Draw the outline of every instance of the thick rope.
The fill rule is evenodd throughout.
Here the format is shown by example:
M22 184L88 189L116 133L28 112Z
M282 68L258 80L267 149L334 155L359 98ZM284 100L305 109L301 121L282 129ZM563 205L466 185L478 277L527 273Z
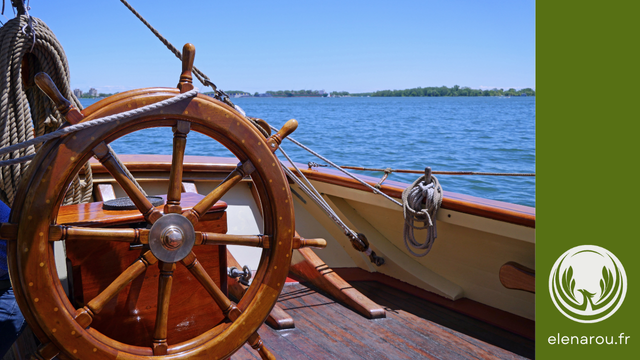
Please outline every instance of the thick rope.
M0 147L4 147L31 139L35 136L45 134L57 128L65 121L53 104L35 85L33 78L34 74L41 71L47 72L63 94L77 107L82 108L78 100L74 97L69 84L69 74L68 65L64 51L55 36L42 20L23 15L8 21L0 30L0 130L1 134ZM0 170L0 200L9 204L13 202L22 175L26 171L28 163L15 163ZM92 194L92 177L91 170L86 164L84 182L76 177L67 191L64 202L66 204L90 201ZM32 146L1 156L0 159L5 161L34 155L39 147Z
M143 114L155 110L159 108L168 106L188 98L196 96L198 91L195 89L189 91L161 101L143 107L112 115L91 120L92 121L83 122L65 127L45 135L17 144L0 149L0 156L9 153L35 145L35 144L44 142L70 134L79 131L111 122L125 119ZM30 156L26 156L22 158L10 160L14 162L19 160L24 161L30 160ZM11 165L8 163L0 162L0 166Z
M409 252L416 256L421 257L429 253L434 242L437 236L436 220L437 212L442 203L443 194L442 189L436 177L432 176L429 182L425 180L425 174L419 178L410 186L405 189L402 194L404 217L405 221L403 234L405 244ZM414 232L415 229L427 229L427 234L425 242L421 243L415 239ZM419 222L423 222L423 227L415 224ZM423 202L425 203L424 209Z

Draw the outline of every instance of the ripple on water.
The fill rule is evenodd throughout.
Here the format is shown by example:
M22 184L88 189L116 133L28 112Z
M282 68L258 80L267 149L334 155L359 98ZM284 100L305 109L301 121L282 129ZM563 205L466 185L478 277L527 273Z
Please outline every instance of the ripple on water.
M263 118L275 127L280 126L293 117L299 121L299 127L292 136L338 164L357 165L380 168L406 168L419 170L429 165L435 170L493 172L535 172L535 97L504 99L486 98L242 98L233 100L250 115ZM535 206L535 178L519 177L447 176L441 174L438 178L446 190L486 198L531 206ZM171 130L167 128L131 134L111 144L118 153L171 154L172 142ZM229 156L229 150L202 135L190 133L187 143L186 155ZM294 160L303 163L321 161L291 143L284 143L285 149ZM416 179L416 174L392 174L389 179L410 183ZM383 176L378 173L365 173L374 176Z

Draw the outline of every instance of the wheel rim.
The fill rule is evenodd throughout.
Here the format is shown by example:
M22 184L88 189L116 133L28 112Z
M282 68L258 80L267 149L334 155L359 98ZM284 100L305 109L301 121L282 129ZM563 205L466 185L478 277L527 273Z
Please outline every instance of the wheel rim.
M154 350L124 344L108 338L92 328L84 329L76 320L76 310L67 299L56 273L51 242L49 238L50 224L54 224L64 195L61 190L66 188L72 177L93 154L92 150L103 140L108 143L125 134L144 128L177 124L177 120L190 122L192 130L208 135L223 144L243 162L249 161L256 167L252 177L258 191L264 211L264 233L273 235L269 250L264 250L254 282L238 305L243 314L231 324L222 323L191 340L169 346L168 352L187 358L224 358L239 348L262 323L275 303L286 278L290 260L294 222L288 185L274 155L269 150L264 139L245 118L229 107L206 96L198 96L163 109L116 123L105 124L91 130L91 134L83 132L47 143L32 163L33 168L27 181L23 182L12 213L11 223L19 223L18 240L10 244L11 277L16 289L16 296L22 309L27 309L27 319L42 342L50 341L73 358L107 357L132 358L139 355L151 355ZM178 91L171 89L147 89L129 92L85 110L85 121L155 102L175 95Z

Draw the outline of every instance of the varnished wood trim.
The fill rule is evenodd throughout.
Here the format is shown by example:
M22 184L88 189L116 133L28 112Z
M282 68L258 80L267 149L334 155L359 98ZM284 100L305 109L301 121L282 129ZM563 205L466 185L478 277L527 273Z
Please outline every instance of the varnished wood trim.
M334 268L333 271L347 281L374 281L397 289L444 307L487 323L524 337L528 339L535 340L535 322L531 320L489 306L466 298L453 301L424 290L402 281L380 273L371 273L359 268Z
M447 191L444 191L444 196L442 204L442 208L515 224L535 228L535 208L475 197ZM298 165L304 174L311 180L321 181L327 183L364 191L371 192L367 187L335 170L322 168L309 170L305 169L303 165ZM392 197L400 199L403 191L409 184L388 180L380 187L381 191ZM357 176L373 187L378 183L378 179L363 175Z
M62 206L59 211L57 221L58 224L102 227L112 225L144 221L143 215L137 210L104 210L102 207L102 202L88 203ZM203 198L201 194L185 193L182 196L182 204L185 209L188 209ZM206 215L224 213L227 207L225 202L219 201L208 210ZM159 196L166 198L163 194ZM161 210L162 206L157 208Z

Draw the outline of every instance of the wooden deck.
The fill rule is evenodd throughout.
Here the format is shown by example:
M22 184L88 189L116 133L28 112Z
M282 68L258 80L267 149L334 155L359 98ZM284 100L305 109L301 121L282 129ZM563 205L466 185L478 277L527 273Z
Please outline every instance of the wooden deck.
M277 303L295 320L296 329L276 331L264 324L259 332L265 343L279 359L376 359L517 359L534 357L534 342L428 302L387 286L374 282L353 282L352 286L386 309L388 318L368 320L303 284L286 285ZM232 360L249 359L259 359L258 354L247 345L232 356Z
M474 319L468 317L377 282L362 281L350 283L353 287L386 309L387 318L370 320L339 304L304 284L293 283L285 286L278 303L295 321L296 329L276 331L264 324L259 331L265 343L278 359L326 360L335 359L516 359L534 358L534 342ZM20 359L34 351L33 341L22 341L20 349L9 351L3 360ZM230 358L234 360L251 359L260 360L258 353L246 345ZM28 329L21 337L34 337Z

